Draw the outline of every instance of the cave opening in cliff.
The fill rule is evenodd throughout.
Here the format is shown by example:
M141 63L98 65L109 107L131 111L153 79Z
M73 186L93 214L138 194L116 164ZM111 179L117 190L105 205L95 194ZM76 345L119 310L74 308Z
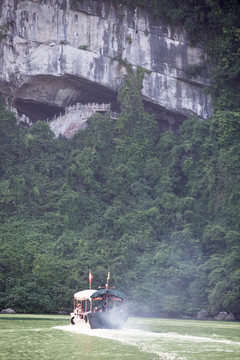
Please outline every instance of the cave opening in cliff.
M29 118L31 122L34 122L42 120L46 120L64 111L63 107L59 107L31 100L19 99L15 99L13 103L13 107L17 110L19 116L21 117L23 114Z
M119 105L117 101L117 92L94 83L85 79L77 78L73 76L67 75L60 77L42 75L32 77L28 83L23 85L18 91L16 96L13 100L12 105L17 110L19 117L23 114L29 118L31 122L35 122L39 120L46 120L61 113L64 113L66 107L72 106L78 103L85 104L91 103L106 104L110 104L111 110L115 112L119 112Z
M17 95L13 100L12 105L17 111L19 116L26 115L32 123L39 121L45 121L64 113L67 107L76 105L78 103L85 105L89 103L105 104L109 104L112 112L120 113L120 106L117 100L117 91L105 87L85 79L69 75L65 75L61 77L43 75L39 75L31 78L29 82L24 84L18 91ZM172 112L143 98L144 107L146 111L154 116L158 123L158 127L160 132L171 130L178 132L179 125L183 122L186 117L182 114Z

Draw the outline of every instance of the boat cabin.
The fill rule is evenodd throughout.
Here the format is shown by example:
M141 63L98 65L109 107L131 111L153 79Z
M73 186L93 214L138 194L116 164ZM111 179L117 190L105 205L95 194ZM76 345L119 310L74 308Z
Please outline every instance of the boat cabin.
M71 325L84 324L89 324L92 329L99 328L105 328L118 329L122 328L124 324L127 320L127 315L125 312L125 306L124 301L125 295L121 292L114 289L109 289L105 288L97 291L89 289L78 292L74 294L74 312L71 313Z

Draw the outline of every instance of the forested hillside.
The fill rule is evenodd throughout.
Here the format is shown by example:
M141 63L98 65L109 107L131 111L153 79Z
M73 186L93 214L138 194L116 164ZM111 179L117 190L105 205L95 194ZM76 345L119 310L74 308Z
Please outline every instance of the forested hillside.
M240 33L239 18L237 24L234 14L232 22L223 29L219 24L219 58L213 76L212 93L215 97L215 111L212 117L203 122L196 118L189 118L181 125L178 135L170 131L160 133L158 124L144 109L141 98L141 89L144 72L140 67L135 74L130 66L124 83L118 95L121 111L120 117L116 121L107 116L97 115L88 120L88 128L68 140L63 137L55 139L47 123L39 122L28 128L17 126L15 116L6 110L3 100L0 106L0 239L1 248L0 308L12 307L19 312L55 312L61 309L71 309L73 293L88 286L88 270L93 270L93 289L105 283L107 272L111 271L111 282L128 295L132 311L154 314L167 313L172 316L180 314L196 315L197 311L204 309L214 316L220 310L240 314L240 120L239 97L240 55L239 51ZM224 39L228 40L228 47L223 45ZM205 1L215 4L219 1Z

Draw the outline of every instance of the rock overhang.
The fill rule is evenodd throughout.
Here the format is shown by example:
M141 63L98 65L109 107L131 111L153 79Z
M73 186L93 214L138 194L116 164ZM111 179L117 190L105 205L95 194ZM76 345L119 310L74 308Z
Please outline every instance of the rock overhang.
M24 84L16 91L12 100L12 106L17 109L20 115L24 114L29 117L32 122L39 120L45 120L60 112L64 111L65 107L72 105L78 102L83 103L93 102L104 103L111 103L113 109L118 110L117 97L117 92L95 83L75 76L65 74L64 76L38 75L29 77L28 82Z
M206 55L201 47L190 47L184 29L171 29L160 22L156 23L147 13L137 9L115 8L107 1L80 1L75 8L70 0L65 2L47 0L43 3L39 1L23 1L3 0L1 24L11 21L9 36L1 45L2 55L0 62L0 91L11 99L20 113L24 111L35 121L38 116L42 120L48 111L50 114L76 102L110 102L113 108L117 106L116 95L126 73L124 62L132 65L135 70L138 65L150 71L144 77L142 94L148 109L165 123L180 122L189 115L196 115L204 119L211 115L212 110L209 97L202 90L209 82ZM185 67L204 62L205 72L189 79L184 72ZM46 110L41 114L41 106Z

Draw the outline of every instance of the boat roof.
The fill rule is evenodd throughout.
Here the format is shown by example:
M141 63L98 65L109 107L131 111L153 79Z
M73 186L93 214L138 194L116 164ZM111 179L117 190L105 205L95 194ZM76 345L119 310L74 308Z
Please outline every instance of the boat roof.
M84 300L91 299L91 295L97 291L93 289L85 289L87 290L83 290L78 292L74 294L74 298L77 300Z
M126 297L124 293L118 291L113 289L100 289L102 290L95 291L91 296L92 299L103 296L104 295L108 293L109 294L114 296L118 298L124 299Z

